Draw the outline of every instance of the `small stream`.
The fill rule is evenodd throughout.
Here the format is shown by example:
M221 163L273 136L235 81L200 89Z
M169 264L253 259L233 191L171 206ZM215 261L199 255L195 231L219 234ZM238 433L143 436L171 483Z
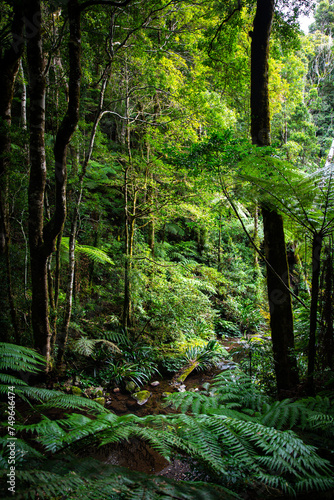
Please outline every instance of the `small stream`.
M143 441L137 439L133 439L128 442L104 446L94 453L94 457L106 463L129 468L136 471L154 474L161 472L163 469L168 468L169 463L158 453ZM159 381L159 385L153 386L146 384L141 388L150 392L151 396L145 404L140 406L129 393L117 392L119 393L113 393L106 403L106 407L118 415L122 415L131 413L141 417L148 415L160 414L177 413L176 410L169 408L163 406L164 396L164 392L178 392L175 388L170 385L170 380L158 378L154 380ZM198 388L201 389L205 383L210 382L215 374L212 372L199 372L191 375L185 380L186 390Z
M133 439L128 442L121 443L114 445L110 445L100 448L94 455L94 457L104 462L119 466L124 466L133 470L146 473L154 474L158 473L168 475L175 464L170 465L163 457L144 442L138 439ZM147 402L140 406L133 397L129 393L121 392L112 393L108 399L105 406L117 415L134 414L141 417L160 414L177 413L177 411L169 407L164 407L164 393L177 392L177 388L171 386L172 376L168 379L158 377L154 379L160 383L154 387L149 383L140 388L149 391L151 395ZM185 390L203 389L203 385L211 382L213 377L225 369L229 366L229 361L221 363L220 369L204 371L192 372L184 382ZM238 340L234 338L222 342L225 348L230 349L239 345Z

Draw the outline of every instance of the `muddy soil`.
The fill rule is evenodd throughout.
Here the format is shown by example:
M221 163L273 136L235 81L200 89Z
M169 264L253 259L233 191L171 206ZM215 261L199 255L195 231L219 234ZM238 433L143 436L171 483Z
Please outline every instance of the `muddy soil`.
M182 479L190 472L190 465L181 464L180 460L175 460L170 464L148 445L138 439L134 439L127 443L122 443L108 447L100 448L94 457L111 464L119 466L124 466L137 471L152 474L160 474L168 477ZM140 390L146 390L150 392L151 396L145 405L140 406L130 394L125 392L112 393L108 399L105 406L117 415L134 414L140 417L151 415L177 413L177 411L169 407L164 407L164 393L178 392L177 388L171 385L172 374L169 379L158 377L154 380L159 381L159 385L151 387L150 383L144 385ZM210 383L215 375L222 370L216 369L205 372L192 372L184 382L185 390L198 389L203 389L203 384ZM224 347L228 350L239 345L237 339L230 339L223 342Z

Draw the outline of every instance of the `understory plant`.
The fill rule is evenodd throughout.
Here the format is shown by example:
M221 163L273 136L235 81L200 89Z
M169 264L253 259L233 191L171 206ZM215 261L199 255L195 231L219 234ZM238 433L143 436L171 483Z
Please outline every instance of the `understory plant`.
M212 299L216 292L219 277L215 275L211 277L207 271L207 267L193 260L187 259L181 262L157 260L153 261L144 257L139 262L133 278L136 292L133 298L134 302L134 309L138 317L144 325L148 322L151 339L156 342L171 343L178 341L191 341L197 339L208 340L214 333L214 325L217 315L212 303Z
M89 357L91 362L88 366L82 363L83 368L80 372L79 382L83 386L87 385L87 380L92 385L97 385L110 386L114 385L125 386L128 381L132 381L138 386L142 385L151 379L154 374L159 374L157 352L156 348L148 344L130 337L123 332L102 332L105 338L101 339L90 339L86 337L82 337L73 344L74 352ZM74 370L69 370L67 375L72 375ZM93 377L90 373L93 365ZM100 346L100 351L97 350L97 346Z
M188 344L175 343L175 349L180 352L175 354L175 350L171 356L168 352L163 354L160 362L163 368L170 372L176 372L190 365L196 365L194 369L202 370L214 367L221 360L229 355L225 348L215 339L211 339L206 343L204 342Z
M65 394L61 391L47 389L43 387L33 386L28 383L32 376L36 375L45 365L45 358L32 349L14 344L0 342L0 396L6 397L8 391L13 394L14 399L19 398L30 405L37 405L39 411L51 408L60 408L65 409L80 410L85 408L91 411L101 411L99 404L92 400L87 399L74 395L69 395ZM2 403L5 409L6 403Z
M201 347L197 346L192 346L188 347L183 356L184 361L188 364L196 364L196 368L202 370L209 368L213 366L221 359L223 355L226 351L222 347L216 340L210 340L207 344Z
M332 395L321 396L295 401L288 399L281 401L273 401L253 383L249 377L239 370L221 373L201 392L174 393L167 398L167 404L171 404L180 412L166 415L149 415L142 418L132 415L118 416L100 407L92 419L89 415L71 413L58 420L51 419L41 413L39 421L17 423L18 490L15 498L36 498L51 499L66 493L66 498L84 499L89 498L137 499L141 498L158 499L162 494L165 498L196 499L201 497L192 488L198 488L206 498L230 498L241 489L251 485L261 488L261 484L287 494L309 491L327 490L334 487L332 463L319 455L316 447L307 443L309 436L317 435L322 446L327 446L330 459L334 438L334 413ZM143 440L170 461L177 453L190 458L204 471L213 484L189 483L189 489L184 491L182 481L177 485L169 481L162 483L157 479L131 473L106 465L100 464L99 474L91 474L97 464L92 460L92 469L87 470L91 461L78 459L77 454L97 446L107 446L134 438ZM0 440L2 445L0 483L5 486L8 463L8 451L6 447L6 435ZM303 430L303 439L297 434ZM62 454L66 449L66 459Z
M130 380L134 382L139 386L150 380L154 374L159 374L156 348L137 339L132 339L124 333L113 333L108 336L116 342L120 349L120 353L114 353L106 362L106 366L103 370L103 377L109 377L114 380L116 384L121 385Z
M239 364L242 369L252 378L260 385L268 391L272 393L276 392L276 382L274 368L274 364L271 341L266 337L256 337L245 338L245 337L241 338L237 346L230 350L230 354Z

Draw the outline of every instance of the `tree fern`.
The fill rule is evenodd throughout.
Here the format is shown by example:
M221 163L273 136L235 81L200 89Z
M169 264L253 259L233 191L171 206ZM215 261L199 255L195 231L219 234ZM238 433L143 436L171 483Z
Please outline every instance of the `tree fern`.
M98 344L102 344L109 348L113 351L121 352L119 348L112 342L108 340L104 339L92 339L82 336L80 338L72 343L72 349L82 355L87 356L87 357L92 355L95 349Z
M271 149L264 150L255 154L259 155L259 162L244 160L239 165L240 178L251 183L257 190L257 195L264 202L274 207L287 215L312 233L321 231L323 234L327 234L333 230L334 224L334 163L328 163L314 172L309 174L293 168L291 164L278 158L273 157Z
M113 265L114 263L105 251L96 247L88 245L83 245L76 243L75 250L76 254L82 254L87 256L94 262L106 265L106 264ZM66 251L66 255L68 254L69 246L69 237L63 237L61 243L62 248Z

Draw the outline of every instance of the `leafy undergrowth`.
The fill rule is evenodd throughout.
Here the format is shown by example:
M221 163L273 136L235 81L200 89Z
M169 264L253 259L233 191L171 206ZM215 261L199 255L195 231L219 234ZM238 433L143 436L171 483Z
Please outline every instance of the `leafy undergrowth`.
M249 488L268 488L284 496L313 491L325 491L334 488L333 469L331 462L334 439L334 415L332 394L295 401L291 400L273 401L256 386L249 377L239 370L221 374L201 392L174 393L168 397L166 403L179 410L177 414L138 416L130 414L118 416L99 405L92 405L82 398L87 403L86 414L71 413L55 420L40 413L56 403L64 409L77 410L77 398L55 395L48 391L38 393L11 375L10 384L17 384L18 394L24 398L37 400L41 420L28 424L24 420L15 422L16 439L15 443L16 489L15 498L31 498L56 499L60 498L87 499L101 498L124 499L165 499L230 498ZM134 439L144 441L169 461L179 455L194 463L208 483L198 482L176 483L165 478L151 477L97 462L92 457L82 460L83 450L125 442ZM37 358L20 348L9 348L8 355L3 351L2 369L14 366L18 368L23 363L36 371ZM8 446L7 421L0 439L1 455L0 485L6 492L10 450ZM317 437L330 460L321 457L317 448L308 444L309 436ZM4 388L10 379L4 372L1 376ZM303 432L303 439L297 434Z
M157 476L150 476L125 468L112 466L108 464L104 464L91 458L82 459L66 454L60 454L42 463L37 462L31 463L31 467L17 472L16 478L20 488L15 497L17 500L41 498L54 499L63 498L81 500L102 500L106 499L121 500L157 500L166 499L193 500L219 500L223 499L230 500L238 496L217 485L199 482L178 482L171 479ZM1 496L5 500L13 496Z

